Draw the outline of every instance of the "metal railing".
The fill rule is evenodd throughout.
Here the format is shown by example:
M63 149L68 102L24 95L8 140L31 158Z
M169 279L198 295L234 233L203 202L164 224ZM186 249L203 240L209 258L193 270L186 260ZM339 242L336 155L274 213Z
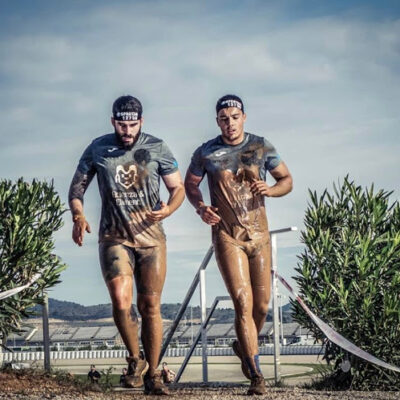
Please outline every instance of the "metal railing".
M79 351L50 351L50 360L60 360L99 359L113 359L125 364L125 358L128 354L126 350L83 350ZM284 346L280 346L280 355L317 355L323 353L324 347L320 345L288 345ZM44 351L40 352L25 352L3 353L3 362L21 362L23 361L31 362L44 360ZM231 347L207 347L207 355L213 357L220 356L235 356ZM177 348L169 348L165 353L164 357L186 357L191 350L189 347L179 347ZM272 356L274 352L273 346L260 346L260 355ZM196 346L192 351L191 357L198 357L202 356L202 346Z
M206 328L209 319L217 304L221 297L216 298L208 316L205 317L206 304L205 287L205 270L210 260L213 253L213 245L208 250L195 276L175 319L172 325L168 335L164 342L160 356L160 362L163 357L169 344L197 286L200 281L200 299L202 314L202 325L196 337L195 344L202 336L202 346L203 382L208 382L207 363L207 349ZM280 364L279 322L278 303L278 281L275 273L277 270L277 235L297 230L297 227L289 227L270 231L271 243L271 260L272 288L273 310L273 325L274 347L274 368L275 382L278 383L281 377ZM178 373L175 381L178 381L186 366L192 354L193 349L185 360Z
M175 378L174 382L178 382L186 367L189 361L189 360L193 353L201 336L203 343L202 349L203 365L203 381L207 382L208 379L204 380L204 376L208 377L207 366L207 359L204 363L204 344L207 344L207 342L204 343L204 332L206 332L206 329L211 317L217 306L220 301L230 300L230 296L220 296L216 297L210 309L208 314L204 320L195 338L194 339L192 344Z

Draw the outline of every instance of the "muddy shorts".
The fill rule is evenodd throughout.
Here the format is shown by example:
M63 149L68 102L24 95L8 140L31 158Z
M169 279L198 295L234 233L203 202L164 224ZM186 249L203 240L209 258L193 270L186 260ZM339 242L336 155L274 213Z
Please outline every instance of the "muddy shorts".
M166 268L166 247L165 242L156 247L129 247L122 244L116 244L103 242L99 244L99 253L100 261L103 277L106 282L118 276L125 275L134 275L138 293L161 293L165 278Z
M267 232L264 237L256 240L242 241L233 238L221 229L213 237L214 250L218 266L229 291L234 288L240 287L244 285L250 284L254 290L259 290L262 297L265 295L269 296L270 285L271 251L269 233Z

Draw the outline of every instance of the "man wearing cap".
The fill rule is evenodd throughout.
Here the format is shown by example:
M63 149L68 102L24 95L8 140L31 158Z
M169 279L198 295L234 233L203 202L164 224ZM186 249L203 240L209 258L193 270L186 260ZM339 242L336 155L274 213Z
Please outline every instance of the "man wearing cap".
M139 100L131 96L121 96L113 104L111 121L115 132L98 137L85 150L80 160L71 184L69 194L69 202L74 223L72 236L75 243L82 245L85 231L90 233L90 228L83 211L83 195L96 173L102 204L102 208L99 232L99 253L102 272L111 297L114 320L129 353L128 362L127 386L139 387L144 384L146 394L168 394L157 371L162 339L162 321L160 311L160 298L166 272L166 243L161 221L172 214L181 204L184 198L184 188L175 158L167 146L162 140L141 131L143 123L142 106ZM133 277L136 284L138 309L142 319L141 337L146 359L141 361L138 338L138 321L132 305ZM160 176L169 192L169 200L166 204L160 200L159 187Z
M212 238L217 262L222 276L233 301L235 310L235 325L238 341L233 342L233 349L241 360L243 374L251 381L248 394L262 394L266 392L264 379L260 369L258 352L258 335L265 322L270 294L270 242L268 226L264 203L265 197L280 197L290 192L292 188L292 178L285 164L280 158L272 144L264 138L244 131L245 114L242 100L234 95L226 95L218 100L216 107L217 123L221 131L220 135L202 145L194 152L185 180L185 187L188 198L204 222L212 226ZM199 185L206 173L207 175L211 201L211 205L205 205ZM277 182L270 187L265 181L267 170Z

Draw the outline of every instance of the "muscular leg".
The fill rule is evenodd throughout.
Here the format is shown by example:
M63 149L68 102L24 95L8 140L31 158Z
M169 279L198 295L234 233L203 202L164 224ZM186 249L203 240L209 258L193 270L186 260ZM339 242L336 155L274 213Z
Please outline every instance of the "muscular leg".
M138 323L136 314L132 306L133 276L133 266L127 249L122 245L114 245L100 244L99 252L103 275L111 297L113 312L113 317L122 339L131 357L139 358L138 327Z
M142 330L141 337L146 359L149 365L148 375L153 377L158 366L161 349L163 329L160 308L160 302L161 294L165 279L166 269L166 256L165 245L161 245L157 247L153 247L137 249L136 254L136 261L135 276L138 294L137 300L138 308L142 318Z
M258 334L259 334L264 325L268 311L268 306L270 298L271 272L271 261L270 244L269 239L267 239L256 246L249 259L251 284L254 302L253 309L253 318L257 328Z
M247 362L251 373L257 372L254 356L258 354L258 332L253 317L253 295L251 285L248 259L246 253L238 246L228 241L219 239L214 244L215 252L218 265L228 291L232 299L235 310L235 328L240 345L241 351Z

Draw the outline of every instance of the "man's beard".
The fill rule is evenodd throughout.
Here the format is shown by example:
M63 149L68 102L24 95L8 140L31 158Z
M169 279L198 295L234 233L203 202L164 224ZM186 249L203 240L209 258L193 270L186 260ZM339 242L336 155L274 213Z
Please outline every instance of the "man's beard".
M119 144L125 149L127 150L131 150L135 144L138 138L141 133L141 127L138 132L134 138L131 135L125 134L121 136L114 130L115 135ZM123 142L122 139L124 137L132 137L133 139L133 140L132 144L128 145Z

